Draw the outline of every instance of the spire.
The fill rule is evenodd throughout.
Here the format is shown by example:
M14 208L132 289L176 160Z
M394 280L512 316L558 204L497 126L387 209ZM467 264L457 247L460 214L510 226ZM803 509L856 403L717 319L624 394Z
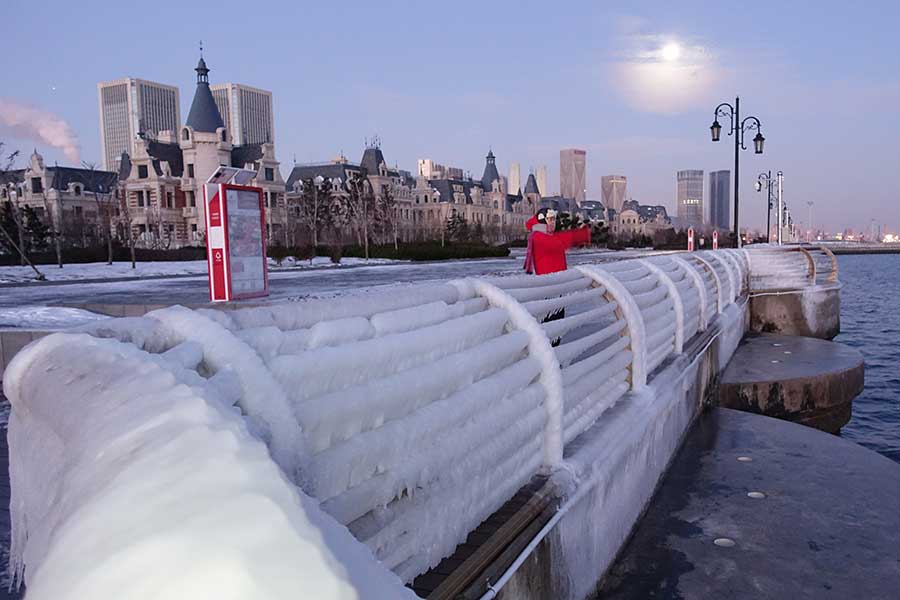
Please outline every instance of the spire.
M197 76L197 86L187 120L186 125L192 127L195 131L204 132L215 132L217 128L225 127L211 92L208 81L209 70L202 55L202 41L201 44L201 55L196 68Z
M500 180L500 176L495 163L495 156L490 148L486 158L486 163L484 172L481 180L483 191L488 192L493 191L493 182L496 180Z
M208 83L208 76L209 70L207 66L203 57L203 43L201 39L199 46L200 53L200 57L198 63L198 65L195 69L198 75L197 78L198 83L205 82L203 83Z
M208 76L209 70L202 56L201 56L195 69L197 73L197 80L198 84L203 83L208 84Z

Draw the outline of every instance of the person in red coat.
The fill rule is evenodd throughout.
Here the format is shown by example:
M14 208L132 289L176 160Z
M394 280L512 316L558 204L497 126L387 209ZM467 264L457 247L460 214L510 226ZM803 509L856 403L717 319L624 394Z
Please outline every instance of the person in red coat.
M590 243L590 230L586 225L576 229L560 231L556 231L556 210L543 208L526 223L526 227L530 232L525 263L526 272L542 275L560 271L567 269L566 250L571 247L578 245L586 245Z

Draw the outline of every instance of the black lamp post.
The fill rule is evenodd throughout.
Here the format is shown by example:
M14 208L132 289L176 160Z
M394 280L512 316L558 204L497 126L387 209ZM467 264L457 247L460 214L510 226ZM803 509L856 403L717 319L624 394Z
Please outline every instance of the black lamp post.
M767 190L767 243L771 243L771 213L773 206L773 185L774 183L770 169L769 171L759 174L756 186L756 191L758 192L762 191L764 184Z
M755 116L749 116L741 120L739 110L739 98L736 98L733 106L728 103L722 103L715 108L714 115L714 121L710 128L712 141L716 142L720 140L722 127L718 120L718 116L728 117L730 122L727 134L735 136L734 199L734 230L736 242L736 247L741 247L739 228L739 151L747 149L744 143L745 132L756 130L756 134L753 140L755 154L762 154L765 139L762 135L760 122Z

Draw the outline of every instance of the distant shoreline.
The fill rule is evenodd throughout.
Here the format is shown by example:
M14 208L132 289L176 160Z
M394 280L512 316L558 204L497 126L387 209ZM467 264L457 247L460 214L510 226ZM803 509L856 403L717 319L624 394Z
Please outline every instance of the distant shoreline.
M882 248L876 247L867 248L863 247L855 248L845 248L826 246L834 255L872 254L900 254L900 245L895 246L885 247Z

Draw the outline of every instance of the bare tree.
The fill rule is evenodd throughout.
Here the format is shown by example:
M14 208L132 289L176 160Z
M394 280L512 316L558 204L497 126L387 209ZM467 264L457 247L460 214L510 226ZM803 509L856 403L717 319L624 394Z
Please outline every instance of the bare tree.
M381 241L384 243L391 237L396 251L398 248L398 209L391 185L383 185L381 195L377 198L376 209L376 220L381 226L382 232L384 236Z
M113 261L112 226L112 214L115 203L113 194L114 188L112 182L106 180L107 178L98 171L98 164L89 162L82 162L83 168L88 170L89 186L98 209L98 218L106 241L108 265L112 265Z
M25 226L19 204L20 200L19 195L16 191L15 183L11 182L7 173L11 171L13 166L19 155L19 151L13 151L8 156L3 157L4 163L0 172L4 175L3 180L9 182L8 201L10 208L18 239L18 244L14 243L10 234L4 230L4 233L17 248L20 255L20 265L24 267L26 263ZM4 143L0 141L0 156L2 156Z
M302 193L300 201L298 218L308 229L314 252L319 243L319 233L324 226L329 223L329 212L332 208L334 197L331 180L319 176L315 178L308 178L302 182Z
M47 279L41 272L27 257L26 254L24 235L25 226L18 207L18 197L11 192L14 187L14 183L10 183L10 192L8 201L12 209L17 230L18 230L18 245L14 240L5 227L0 222L0 232L6 238L8 242L20 255L20 261L22 266L29 265L35 273L37 279L43 281ZM19 151L14 151L1 160L0 167L0 182L6 182L11 180L8 174L11 170L19 154ZM4 142L0 142L0 157L3 154Z
M136 238L133 225L133 217L131 212L126 187L120 183L118 196L119 202L119 215L118 220L123 229L123 233L127 238L132 266L132 270L136 268L135 249L135 244Z
M51 238L53 242L58 266L59 268L63 268L63 262L61 248L61 230L60 226L61 218L61 212L62 208L58 197L54 211L52 208L46 193L42 190L40 193L44 210L49 222Z
M347 228L351 225L353 221L349 195L345 194L331 194L329 198L329 204L320 208L323 212L322 221L323 229L331 232L332 241L340 248L343 244L343 235Z
M365 259L369 260L369 227L374 201L372 196L371 187L366 179L354 174L346 183L347 197L347 207L349 211L349 216L358 233L361 232Z

